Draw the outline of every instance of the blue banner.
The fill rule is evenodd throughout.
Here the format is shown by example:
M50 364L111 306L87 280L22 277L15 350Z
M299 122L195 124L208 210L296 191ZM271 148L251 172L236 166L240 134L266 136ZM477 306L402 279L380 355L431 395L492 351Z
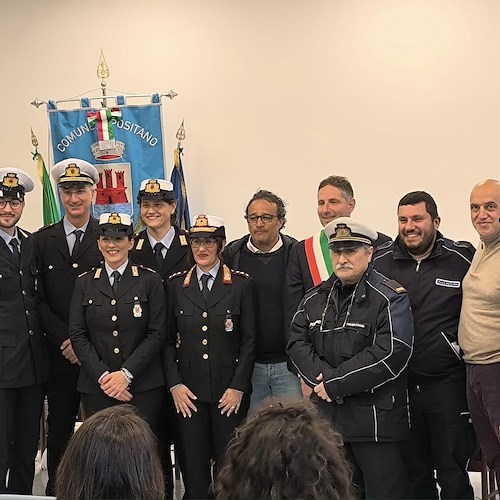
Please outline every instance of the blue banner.
M54 101L49 101L48 108L54 163L72 157L85 160L93 164L98 170L100 179L97 185L97 196L93 211L96 217L105 212L118 212L131 214L137 223L139 213L136 197L142 180L148 178L165 178L161 113L161 103L159 94L153 94L151 104L143 105L126 105L123 97L117 98L117 106L110 108L92 109L88 98L81 99L81 108L69 110L58 110Z

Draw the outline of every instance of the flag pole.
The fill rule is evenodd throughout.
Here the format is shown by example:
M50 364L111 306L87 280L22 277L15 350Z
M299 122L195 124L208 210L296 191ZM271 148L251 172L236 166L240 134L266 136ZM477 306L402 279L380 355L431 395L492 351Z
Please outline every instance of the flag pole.
M102 101L101 103L102 107L107 107L106 90L107 83L106 80L110 74L109 68L104 57L103 51L101 47L100 59L97 68L97 75L101 80Z
M99 61L97 68L97 75L100 80L101 78L101 95L88 97L89 101L99 99L101 102L101 107L107 107L107 99L117 99L118 95L107 95L107 84L106 80L109 76L110 72L104 56L102 48L101 51ZM129 98L140 98L151 97L151 94L120 94L120 97ZM43 105L47 105L49 101L35 98L30 104L37 108ZM55 104L63 103L80 102L80 99L76 98L72 98L70 99L55 100ZM162 97L167 97L171 100L175 98L178 94L172 90L167 93L158 94Z

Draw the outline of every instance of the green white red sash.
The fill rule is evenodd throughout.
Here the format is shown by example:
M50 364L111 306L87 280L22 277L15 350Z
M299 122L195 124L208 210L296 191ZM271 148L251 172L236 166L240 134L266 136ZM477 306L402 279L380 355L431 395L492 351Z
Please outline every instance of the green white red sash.
M333 273L333 268L331 260L327 236L322 229L319 233L305 240L305 251L307 261L314 285L315 286L328 279Z

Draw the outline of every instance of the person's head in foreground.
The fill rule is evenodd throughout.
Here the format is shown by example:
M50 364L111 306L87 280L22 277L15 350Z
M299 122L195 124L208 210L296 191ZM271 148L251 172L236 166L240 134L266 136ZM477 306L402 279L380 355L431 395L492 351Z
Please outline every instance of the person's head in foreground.
M132 405L117 405L100 411L86 420L72 437L58 467L56 483L56 496L60 500L115 499L164 500L164 480L155 438L147 423L139 416Z
M217 477L213 487L217 500L250 498L287 499L326 499L333 500L355 498L351 483L351 472L344 455L340 435L333 430L327 422L320 417L312 403L302 401L290 403L282 403L268 400L257 414L238 428L228 447L224 464Z

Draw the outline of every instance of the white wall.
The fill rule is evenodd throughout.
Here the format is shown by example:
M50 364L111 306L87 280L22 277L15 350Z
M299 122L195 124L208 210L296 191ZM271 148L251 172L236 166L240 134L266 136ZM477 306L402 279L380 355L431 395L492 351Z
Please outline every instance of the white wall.
M205 212L225 217L230 239L247 231L242 209L258 187L274 190L289 202L287 232L302 239L320 228L315 212L317 183L329 174L347 175L354 186L357 204L354 216L389 234L396 234L396 201L409 190L425 189L435 196L442 215L442 230L450 237L478 242L468 216L468 198L472 185L486 177L499 178L500 140L500 3L496 0L149 0L91 0L77 2L73 0L0 0L0 82L2 117L0 121L0 165L16 165L35 174L28 126L33 126L47 157L47 117L44 108L36 109L28 103L35 98L69 98L99 87L96 69L101 47L111 70L108 87L127 93L165 92L173 88L180 96L164 103L167 169L170 176L176 129L184 118L186 131L184 163L192 213ZM41 194L39 187L29 196L22 226L35 230L41 223Z

